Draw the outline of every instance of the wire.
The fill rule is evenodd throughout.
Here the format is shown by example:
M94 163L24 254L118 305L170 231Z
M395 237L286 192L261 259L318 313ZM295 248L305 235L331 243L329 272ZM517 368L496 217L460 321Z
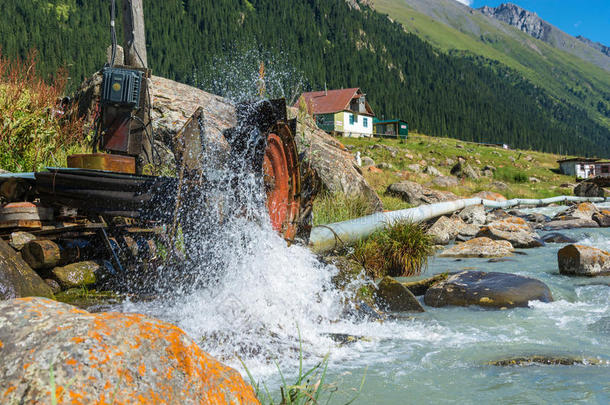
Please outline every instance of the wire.
M116 15L116 0L111 0L111 19L110 26L111 34L112 48L112 52L110 64L111 67L114 67L115 63L116 56L117 50L117 40L115 23Z

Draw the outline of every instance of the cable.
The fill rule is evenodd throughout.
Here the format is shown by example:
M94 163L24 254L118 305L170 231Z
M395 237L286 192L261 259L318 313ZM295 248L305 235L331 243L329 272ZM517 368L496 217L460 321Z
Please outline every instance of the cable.
M111 20L110 24L111 34L112 48L112 52L110 64L111 67L114 67L115 63L116 56L117 50L117 40L115 24L116 14L116 0L111 0Z

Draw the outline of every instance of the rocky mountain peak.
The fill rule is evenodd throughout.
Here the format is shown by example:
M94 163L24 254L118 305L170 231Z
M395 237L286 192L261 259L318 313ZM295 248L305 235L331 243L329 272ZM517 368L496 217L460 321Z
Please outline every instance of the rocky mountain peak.
M485 6L478 9L483 14L493 18L497 19L517 28L540 40L546 40L552 28L550 24L540 18L535 12L531 12L511 3L505 3L495 7Z

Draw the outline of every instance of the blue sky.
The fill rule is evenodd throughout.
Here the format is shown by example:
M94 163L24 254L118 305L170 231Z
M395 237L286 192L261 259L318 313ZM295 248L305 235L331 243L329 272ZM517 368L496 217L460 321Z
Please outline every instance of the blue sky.
M462 3L467 4L474 8L477 8L486 5L494 7L507 2L511 2L531 11L535 12L543 19L556 26L571 35L582 35L592 40L602 43L607 46L610 46L610 0L455 0Z

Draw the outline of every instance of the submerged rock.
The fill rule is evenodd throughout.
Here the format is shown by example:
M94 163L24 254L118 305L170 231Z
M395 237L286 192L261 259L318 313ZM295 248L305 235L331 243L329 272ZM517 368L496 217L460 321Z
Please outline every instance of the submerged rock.
M378 304L381 308L385 308L390 311L415 312L425 312L425 311L415 296L403 285L401 283L390 277L386 276L379 282L377 291L375 293Z
M405 180L388 186L386 193L399 198L406 202L414 205L429 204L439 202L459 199L456 195L448 191L444 191L434 190L417 183Z
M509 273L470 271L465 271L451 276L445 280L429 288L424 297L425 304L436 307L452 306L464 306L477 305L483 307L500 309L518 307L527 307L529 301L538 300L544 302L554 301L550 290L542 281L531 278Z
M53 297L53 291L37 273L4 241L0 239L0 300L32 296L49 297Z
M574 243L577 241L563 234L555 232L542 236L541 240L546 243Z
M558 258L559 272L565 275L588 276L610 275L610 253L594 247L581 245L572 244L566 246L558 251L557 256Z
M545 224L544 229L547 230L557 230L579 228L598 228L599 224L591 219L565 219L561 220L553 220Z
M530 248L539 247L543 245L538 236L535 232L533 232L527 222L521 218L512 216L510 217L495 221L482 228L478 233L477 236L482 237L488 237L495 240L507 240L516 248Z
M514 249L510 242L501 240L493 240L487 237L478 237L465 242L457 244L445 250L438 255L441 257L457 257L462 258L475 257L486 258L512 256Z
M528 366L537 364L550 365L595 365L595 366L608 364L608 362L596 358L574 357L559 357L543 355L535 355L531 356L517 357L512 358L492 361L486 363L487 365L500 366Z
M441 273L443 274L438 274L432 277L421 280L409 282L404 282L401 284L410 290L415 296L419 296L424 295L429 288L434 285L446 279L449 275L446 273Z
M73 401L80 403L114 402L119 403L171 403L258 404L252 388L245 383L238 372L222 364L201 350L195 342L176 326L139 314L101 313L93 314L62 303L40 298L30 298L0 302L0 388L4 403L49 403L53 394L58 404ZM52 369L55 393L51 393L50 373Z

